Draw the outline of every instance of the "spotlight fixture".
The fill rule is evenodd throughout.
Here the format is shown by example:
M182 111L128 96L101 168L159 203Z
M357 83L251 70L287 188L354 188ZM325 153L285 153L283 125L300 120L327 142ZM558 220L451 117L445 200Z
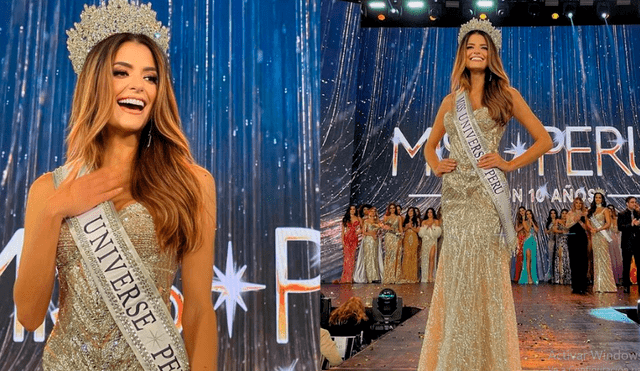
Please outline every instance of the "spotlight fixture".
M502 17L506 16L509 12L508 4L506 1L502 0L501 1L497 8L496 13L498 17Z
M382 330L388 331L396 327L400 322L402 318L402 309L403 307L402 298L396 296L396 292L389 288L384 288L379 294L377 298L373 298L372 303L372 308L374 324L370 328L375 331Z
M596 7L596 11L599 17L605 20L610 17L610 10L608 2L604 1L600 1L602 2L598 2Z
M496 27L525 26L583 25L622 24L640 24L640 0L339 0L360 4L361 27L458 27L473 17L490 20Z
M430 7L429 14L429 18L431 21L435 21L442 17L443 11L443 4L439 0L435 0L431 5Z
M412 0L414 1L410 1L406 2L405 7L409 9L416 10L422 10L426 9L426 3L425 1L417 0Z
M576 4L572 2L567 2L563 4L563 14L568 18L572 20L576 12L577 8Z
M369 1L367 4L367 7L372 10L378 11L387 9L387 5L385 1L377 0L373 1Z
M476 2L476 6L479 8L484 9L489 9L494 7L494 1L492 0L480 0Z

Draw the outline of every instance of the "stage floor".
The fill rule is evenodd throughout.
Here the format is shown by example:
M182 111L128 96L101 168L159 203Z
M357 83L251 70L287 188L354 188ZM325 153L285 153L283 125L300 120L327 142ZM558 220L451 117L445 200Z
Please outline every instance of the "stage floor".
M543 284L533 286L512 284L518 328L521 362L524 370L598 370L606 369L640 370L640 327L623 314L612 308L619 307L636 307L638 299L638 286L632 286L630 294L624 294L620 287L617 293L578 295L572 294L570 286ZM396 285L366 284L322 284L321 292L332 299L332 306L337 306L352 296L361 297L369 307L372 299L385 287L390 287L401 297L405 306L425 308L392 331L386 334L359 353L331 370L416 370L418 363L433 287L433 283Z

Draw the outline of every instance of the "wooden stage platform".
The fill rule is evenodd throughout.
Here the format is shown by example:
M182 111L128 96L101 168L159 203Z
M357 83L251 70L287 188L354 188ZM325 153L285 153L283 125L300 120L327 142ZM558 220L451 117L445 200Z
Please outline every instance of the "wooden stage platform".
M630 294L625 294L620 287L617 293L577 295L572 294L570 286L543 284L535 286L512 284L517 319L521 362L524 370L640 370L640 327L626 316L612 308L627 307L636 307L639 298L637 285L632 286ZM397 371L416 370L418 363L433 287L433 283L396 285L366 284L323 284L321 290L324 295L331 298L333 306L337 306L353 295L361 297L369 307L372 299L385 287L390 287L401 297L405 306L425 308L392 331L386 334L359 353L331 370L392 370Z

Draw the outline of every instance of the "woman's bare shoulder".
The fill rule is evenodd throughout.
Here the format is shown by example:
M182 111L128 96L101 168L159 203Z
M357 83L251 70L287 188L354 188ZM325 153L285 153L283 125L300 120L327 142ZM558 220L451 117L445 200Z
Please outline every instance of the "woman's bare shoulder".
M455 96L454 93L450 93L442 100L441 105L441 109L446 110L444 111L449 111L453 109L455 100Z

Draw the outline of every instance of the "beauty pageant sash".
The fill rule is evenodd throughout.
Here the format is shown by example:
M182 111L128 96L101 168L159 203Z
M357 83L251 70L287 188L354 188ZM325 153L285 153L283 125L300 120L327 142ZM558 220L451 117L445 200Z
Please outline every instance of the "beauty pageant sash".
M78 216L65 219L91 276L111 314L144 370L189 370L188 360L182 339L154 283L139 257L120 221L112 202L107 201ZM56 189L68 174L68 167L60 167L53 172ZM86 173L83 167L81 174Z
M499 168L483 169L479 168L477 164L478 159L487 153L487 146L482 136L477 123L471 109L471 105L466 92L461 90L457 93L455 101L455 118L454 123L457 130L458 134L462 140L463 146L468 157L486 190L487 190L498 214L502 225L503 236L508 250L514 255L517 245L517 239L515 231L512 225L511 209L508 192L508 187L504 173Z
M595 218L595 215L590 218L590 220L592 225L597 229L602 228L602 224ZM597 233L603 234L602 235L605 239L608 242L612 242L612 239L608 231L603 229Z

